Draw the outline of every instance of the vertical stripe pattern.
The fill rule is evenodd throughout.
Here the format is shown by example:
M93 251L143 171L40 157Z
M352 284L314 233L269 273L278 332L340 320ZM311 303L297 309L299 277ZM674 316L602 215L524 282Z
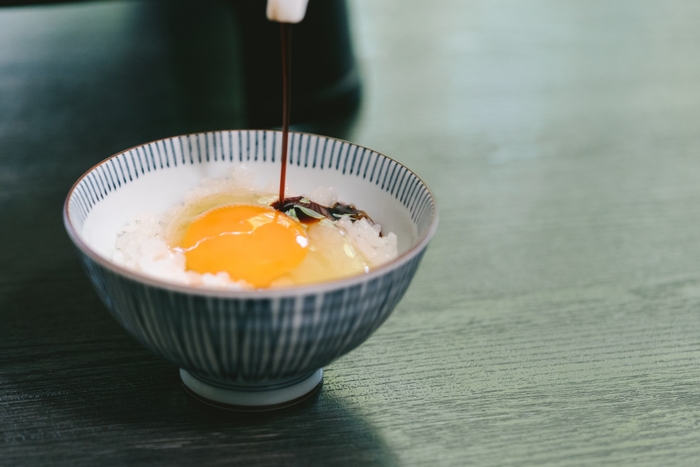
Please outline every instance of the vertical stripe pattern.
M208 295L201 290L181 291L169 290L129 278L95 260L79 248L84 267L99 295L118 322L144 346L179 366L203 377L249 383L279 380L305 374L322 367L361 344L383 323L406 291L424 253L426 243L383 270L381 275L360 276L340 284L329 283L318 292L304 294L303 289L290 289L288 295L258 298ZM77 237L94 207L114 193L152 172L174 169L179 166L205 164L209 161L238 162L252 160L274 163L281 158L281 133L272 131L224 131L181 136L146 144L116 155L93 168L75 186L66 202L66 216ZM378 153L346 142L313 135L293 133L290 139L290 165L340 173L345 177L357 177L374 184L392 196L408 210L420 238L428 236L436 221L436 209L433 198L424 183L404 166Z

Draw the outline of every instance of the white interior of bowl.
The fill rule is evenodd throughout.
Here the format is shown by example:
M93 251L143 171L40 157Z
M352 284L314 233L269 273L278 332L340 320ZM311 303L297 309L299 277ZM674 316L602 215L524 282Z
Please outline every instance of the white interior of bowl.
M208 162L181 164L147 171L118 186L108 180L103 184L115 186L105 196L92 206L83 221L77 210L69 207L68 216L80 239L91 249L106 259L112 259L118 234L131 218L144 211L160 214L172 206L181 203L185 193L199 184L203 177L220 177L231 167L241 162L235 161L212 160ZM393 232L398 236L399 254L405 252L419 241L418 227L412 220L410 211L396 198L381 188L381 184L338 170L321 169L291 163L287 171L288 195L299 195L308 194L320 186L332 187L337 190L341 201L352 204L368 213L377 223L381 224L384 232ZM244 161L245 165L257 175L256 185L261 188L278 183L280 166L278 156L275 163L269 159ZM115 174L114 179L118 178L118 170L110 168Z

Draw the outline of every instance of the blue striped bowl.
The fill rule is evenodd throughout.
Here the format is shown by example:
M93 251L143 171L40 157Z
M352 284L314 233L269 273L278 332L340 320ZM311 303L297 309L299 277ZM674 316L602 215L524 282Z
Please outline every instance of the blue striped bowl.
M117 321L146 348L179 366L186 389L211 403L254 408L280 406L299 400L321 385L322 367L361 344L385 321L408 287L437 224L436 202L427 186L405 166L375 151L336 139L300 133L290 133L288 169L288 183L299 193L309 192L319 186L334 186L342 199L364 209L387 230L398 234L400 257L366 274L314 285L261 290L235 291L178 285L134 272L110 261L119 230L130 218L144 210L162 212L181 201L183 194L203 177L221 176L230 166L243 163L256 172L262 184L278 180L282 133L274 131L224 131L178 136L141 145L104 160L84 174L69 191L64 210L64 223L97 292Z

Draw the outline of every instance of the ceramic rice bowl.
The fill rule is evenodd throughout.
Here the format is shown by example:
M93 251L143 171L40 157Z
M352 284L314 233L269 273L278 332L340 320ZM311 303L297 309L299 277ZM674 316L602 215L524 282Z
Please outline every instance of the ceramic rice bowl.
M336 187L340 199L368 212L385 230L398 234L399 257L367 274L307 286L241 291L178 285L121 267L111 260L118 234L130 218L147 209L158 214L181 202L185 192L198 184L202 177L219 177L230 167L242 163L256 173L261 184L278 181L282 133L274 131L223 131L180 136L148 143L112 156L86 172L71 189L64 207L64 224L78 251L92 284L114 318L142 345L181 368L180 373L186 389L195 396L210 403L239 408L259 409L285 406L303 399L321 386L323 367L364 342L387 318L406 291L437 224L437 208L430 190L415 174L401 164L375 151L336 139L300 133L290 133L287 181L297 193L308 193L320 186Z

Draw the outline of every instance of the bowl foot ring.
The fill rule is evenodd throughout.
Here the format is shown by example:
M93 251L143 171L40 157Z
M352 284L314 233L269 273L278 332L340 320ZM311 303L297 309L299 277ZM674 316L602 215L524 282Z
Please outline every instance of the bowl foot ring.
M184 369L180 369L180 376L186 391L192 396L202 402L223 409L248 412L255 411L267 411L285 408L301 402L312 396L321 388L323 381L323 369L319 369L307 375L278 383L263 385L244 385L232 384L194 374Z

